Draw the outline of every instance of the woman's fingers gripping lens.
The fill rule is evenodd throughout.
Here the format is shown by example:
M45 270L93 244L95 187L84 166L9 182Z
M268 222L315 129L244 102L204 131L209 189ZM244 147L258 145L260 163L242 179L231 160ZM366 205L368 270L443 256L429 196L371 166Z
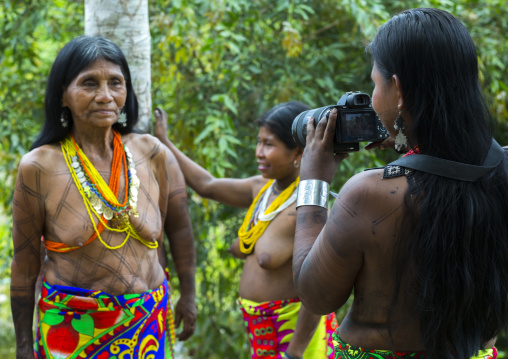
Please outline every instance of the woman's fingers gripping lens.
M307 116L305 120L306 142L308 143L314 138L315 126L315 122L314 117L311 116Z

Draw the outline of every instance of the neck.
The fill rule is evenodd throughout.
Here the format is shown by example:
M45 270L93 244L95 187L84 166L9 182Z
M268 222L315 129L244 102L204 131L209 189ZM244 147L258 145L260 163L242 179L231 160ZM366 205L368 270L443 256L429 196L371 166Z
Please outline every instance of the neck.
M295 171L292 175L282 178L275 179L275 180L274 187L275 185L277 191L282 191L285 189L294 182L299 175L299 171Z
M102 158L112 156L113 146L113 131L111 127L107 128L94 128L90 131L73 128L73 135L76 142L81 149L90 159L95 156Z

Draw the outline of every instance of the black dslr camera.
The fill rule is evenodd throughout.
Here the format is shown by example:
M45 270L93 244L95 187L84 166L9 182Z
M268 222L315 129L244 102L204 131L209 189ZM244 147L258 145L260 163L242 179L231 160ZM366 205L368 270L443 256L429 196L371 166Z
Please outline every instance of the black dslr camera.
M302 112L294 119L292 126L292 135L295 142L301 149L305 148L307 132L307 123L310 116L314 117L316 126L325 115L327 119L333 109L337 108L337 116L336 131L334 139L334 153L353 152L359 150L359 142L385 140L389 134L372 108L370 96L364 93L356 92L348 92L341 97L337 104L323 107Z

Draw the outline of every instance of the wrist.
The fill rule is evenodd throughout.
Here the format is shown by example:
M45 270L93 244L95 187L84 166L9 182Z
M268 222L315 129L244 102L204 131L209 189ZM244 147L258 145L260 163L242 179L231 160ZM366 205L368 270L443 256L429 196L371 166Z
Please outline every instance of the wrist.
M309 205L314 206L319 206L327 209L327 202L329 194L329 184L325 181L314 179L308 180L301 180L298 186L296 208Z
M184 285L180 284L180 297L191 298L195 298L195 287L187 285Z
M183 297L187 299L195 299L195 292L193 291L181 291L180 294L181 299Z

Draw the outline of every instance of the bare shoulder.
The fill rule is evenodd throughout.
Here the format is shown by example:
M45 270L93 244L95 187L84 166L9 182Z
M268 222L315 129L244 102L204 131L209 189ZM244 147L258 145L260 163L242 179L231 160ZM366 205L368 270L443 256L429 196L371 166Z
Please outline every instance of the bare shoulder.
M15 221L28 215L43 213L43 204L46 199L54 193L61 193L66 184L70 178L69 170L60 147L57 143L56 145L43 145L25 154L22 158L19 164L13 203L13 217ZM30 217L30 222L25 222L35 226L35 217Z
M253 198L255 198L268 181L269 180L265 178L260 175L256 175L256 176L249 177L245 180L248 181L251 185Z
M157 169L166 167L180 172L180 168L176 159L172 152L157 138L149 134L143 134L131 133L122 137L123 142L130 150L136 163L150 162L154 164L153 168L157 170Z
M165 147L157 138L149 134L130 133L122 136L122 141L136 157L147 157L152 158L158 156L164 156L165 153L170 151L164 151Z
M62 165L64 165L64 161L62 151L59 145L50 144L48 145L44 145L34 149L24 155L19 164L19 169L20 173L25 173L27 174L37 172L41 172L50 175L61 170Z
M377 203L386 205L393 202L398 202L407 190L407 181L405 176L390 178L389 179L383 178L383 169L376 169L361 172L348 180L339 193L338 197L339 201L350 203L356 207L361 208L366 206L372 208L372 204Z
M56 144L48 144L36 148L28 152L23 156L21 160L20 165L27 165L37 163L41 165L47 164L46 160L53 160L57 158L62 158L62 151L60 146Z
M330 214L331 224L327 225L330 236L334 233L342 233L339 237L343 237L347 243L354 238L354 242L364 248L369 247L373 239L379 242L381 233L392 233L398 222L403 206L403 198L408 186L405 176L383 179L383 170L368 170L360 173L352 177L342 188L334 204Z

